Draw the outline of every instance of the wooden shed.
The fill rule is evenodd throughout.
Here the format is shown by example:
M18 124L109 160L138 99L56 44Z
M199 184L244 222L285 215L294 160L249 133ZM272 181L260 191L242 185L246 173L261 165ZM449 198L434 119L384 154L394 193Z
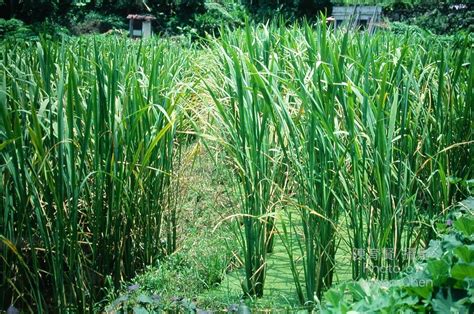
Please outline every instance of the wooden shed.
M360 26L367 27L369 31L373 31L374 26L381 21L382 13L382 6L334 6L332 10L332 19L334 22L336 27L344 23L348 23L348 25L353 27Z
M135 38L142 38L151 37L152 33L152 29L151 24L153 20L157 20L155 16L146 14L144 15L138 14L130 14L126 17L129 19L129 33L130 37Z

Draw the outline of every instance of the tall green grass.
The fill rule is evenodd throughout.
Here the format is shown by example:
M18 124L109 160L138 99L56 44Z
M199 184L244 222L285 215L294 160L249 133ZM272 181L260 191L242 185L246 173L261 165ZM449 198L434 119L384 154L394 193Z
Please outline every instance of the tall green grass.
M235 214L242 226L238 228L237 235L242 248L245 279L242 283L243 290L246 295L259 297L263 295L266 266L266 253L273 251L274 213L280 199L279 184L285 181L285 167L281 163L282 155L278 147L278 127L274 122L272 110L272 100L268 90L264 88L266 84L272 85L275 80L270 76L261 75L259 68L277 66L277 63L269 64L273 50L268 29L263 28L261 33L253 33L251 28L247 27L243 32L246 50L237 49L230 36L223 40L223 45L216 48L220 58L219 69L212 73L214 84L207 84L216 105L215 126L218 137L222 143L229 159L229 164L237 179L236 181L240 203L240 210Z
M35 44L19 45L7 42L2 43L0 101L1 137L0 164L1 179L0 254L1 260L0 303L4 309L10 304L34 312L63 311L92 311L94 304L100 297L106 275L111 275L116 286L122 280L132 276L145 265L152 264L161 256L176 249L176 213L171 202L170 188L178 142L176 136L182 121L182 102L185 89L182 83L188 57L178 46L156 41L135 42L111 38L81 39L61 44L44 40Z
M314 302L314 298L320 298L323 290L331 287L335 265L336 241L336 225L342 210L338 197L341 189L340 180L340 173L344 165L344 148L340 139L342 135L340 128L338 107L344 88L340 83L342 79L340 69L336 67L331 70L331 64L341 63L335 49L331 47L325 24L321 22L315 32L306 24L297 37L284 35L287 45L287 69L282 77L288 90L281 107L285 123L288 127L288 132L281 142L287 153L290 166L294 172L296 205L300 216L302 239L299 244L303 263L304 284L300 284L298 274L294 272L294 279L297 284L300 303ZM343 53L347 46L347 40L343 40L339 48ZM297 42L302 41L307 46L302 50ZM304 298L302 290L301 286L305 288ZM297 53L304 50L305 54Z
M339 257L347 255L353 278L395 278L398 269L409 264L434 235L430 222L468 192L472 179L474 58L472 35L447 38L416 34L397 35L383 30L373 36L363 32L326 29L324 18L321 23L286 26L281 24L253 25L234 31L225 30L204 49L210 59L204 81L211 104L189 109L188 82L200 87L193 70L204 67L193 63L191 50L167 41L130 41L112 38L89 38L60 43L43 40L34 44L1 43L0 112L0 203L0 306L14 305L33 312L66 311L92 311L100 296L106 274L111 276L115 285L176 248L178 215L176 205L175 167L179 165L181 148L191 126L211 130L218 145L223 145L241 202L234 215L245 273L242 289L246 295L261 297L264 291L267 253L271 252L276 232L290 256L292 271L299 300L303 304L315 304L334 280Z
M307 24L283 27L273 24L268 27L257 26L222 36L222 55L230 57L233 66L243 62L248 71L224 71L231 84L230 90L243 90L263 97L267 105L261 116L269 115L275 128L283 163L288 168L287 179L291 181L286 192L291 205L287 210L293 218L283 221L282 238L293 261L291 266L300 303L315 302L332 283L336 262L336 252L345 248L351 265L353 278L391 278L397 276L398 269L406 266L433 236L430 226L432 219L449 208L452 203L467 193L466 184L472 177L473 118L472 111L472 37L467 36L445 39L415 34L397 35L387 32L380 32L374 36L364 32L333 31L326 28L324 20L313 27ZM228 133L239 134L239 125L227 123ZM264 45L256 44L262 33L269 33ZM241 86L233 88L247 72L251 73ZM228 92L229 103L238 102L239 97ZM294 253L295 242L301 254ZM259 154L259 150L250 148L253 153ZM267 57L256 60L255 55ZM249 106L254 111L257 106Z

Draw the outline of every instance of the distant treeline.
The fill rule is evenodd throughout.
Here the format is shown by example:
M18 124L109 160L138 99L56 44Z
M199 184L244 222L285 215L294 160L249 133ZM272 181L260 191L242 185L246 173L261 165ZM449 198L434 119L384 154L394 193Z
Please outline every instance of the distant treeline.
M106 14L122 15L133 12L148 12L165 16L177 16L183 19L188 19L197 14L203 14L207 11L206 3L212 3L225 7L231 4L236 4L241 5L253 13L266 13L271 10L281 10L294 13L296 15L315 15L317 11L329 8L331 4L331 0L243 0L239 1L231 0L217 0L213 1L199 0L123 0L51 0L0 0L0 17L5 19L14 18L20 19L28 23L41 22L48 18L58 18L72 12L80 10L94 11Z
M0 0L0 17L6 20L13 19L20 20L29 25L33 25L33 29L39 28L43 29L43 24L61 26L76 35L87 33L103 32L113 28L120 29L127 28L125 16L131 13L147 13L155 15L157 19L153 25L155 32L168 35L187 33L202 35L206 33L215 33L221 25L226 25L231 27L241 25L247 18L259 21L280 17L284 17L288 22L303 17L310 19L316 19L321 11L331 13L331 0L187 0L64 0ZM2 28L1 24L6 22L0 21L0 34ZM57 26L48 28L58 29Z
M310 20L316 20L321 12L331 15L333 5L381 5L384 9L384 15L390 20L415 25L439 34L450 34L464 30L474 32L474 13L472 0L51 0L0 0L0 38L8 36L27 39L42 33L47 33L54 37L64 34L78 35L107 32L112 29L128 29L126 15L132 13L147 13L155 15L157 19L153 24L154 33L165 35L189 34L193 37L208 34L217 34L222 24L231 28L241 26L246 19L260 22L282 17L285 21L290 22L303 18Z

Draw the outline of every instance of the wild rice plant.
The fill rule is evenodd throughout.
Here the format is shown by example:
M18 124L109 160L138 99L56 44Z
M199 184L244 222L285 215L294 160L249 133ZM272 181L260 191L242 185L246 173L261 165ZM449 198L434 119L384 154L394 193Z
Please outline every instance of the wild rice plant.
M15 45L7 42L2 44L1 65L2 80L0 91L1 144L0 159L2 213L0 217L1 248L0 308L7 308L10 304L33 312L64 311L91 311L100 298L105 276L111 275L116 285L122 280L132 276L145 265L151 264L162 255L175 249L175 236L176 213L169 207L170 187L176 145L175 140L182 113L180 104L184 91L181 85L184 67L188 61L187 55L174 45L154 41L136 42L111 38L83 38L61 43L43 40L36 44ZM171 234L162 244L162 234Z
M241 205L240 212L235 215L244 228L239 228L238 235L242 250L245 273L245 279L242 284L244 295L261 297L263 294L266 266L265 256L273 247L274 212L278 199L278 182L284 180L284 172L281 162L281 155L277 143L278 130L272 121L272 98L263 87L267 84L272 84L272 77L266 76L259 72L258 68L272 67L268 56L272 54L270 34L264 27L257 37L248 26L244 33L246 50L241 50L232 45L232 39L224 37L217 49L221 62L221 68L214 72L216 84L207 85L216 105L216 128L237 179L238 191Z
M450 71L446 71L445 64L447 60L439 51L446 48L434 38L425 39L381 33L374 37L364 33L353 33L325 34L324 27L319 27L312 33L307 31L308 54L315 48L314 42L320 44L311 64L329 65L333 78L318 78L319 86L328 84L327 90L320 90L321 103L336 99L327 115L340 121L335 129L327 129L327 136L336 133L347 135L334 138L333 142L339 142L346 148L345 167L332 166L332 171L339 171L339 182L335 185L343 187L337 194L349 219L347 224L352 251L364 254L353 258L353 278L365 277L390 278L397 275L394 269L406 266L413 249L417 249L431 237L422 235L430 229L420 225L421 220L427 223L453 203L455 194L447 177L454 174L466 180L472 176L472 170L465 167L471 163L465 159L460 163L448 154L468 154L472 147L472 131L465 132L471 123L466 118L472 117L472 111L464 100L472 92L466 88L470 78L467 70L465 53L469 44L467 39L458 41L460 48L451 52ZM423 45L429 39L436 51L423 50ZM434 167L427 171L423 167L434 162ZM453 132L448 123L460 128ZM324 46L326 37L330 39L331 44ZM457 97L452 97L451 90L457 90ZM453 79L460 74L464 79ZM339 92L330 93L339 86ZM328 52L333 57L326 58Z
M308 25L279 28L270 24L270 41L266 46L272 48L267 62L252 59L254 43L244 38L252 38L257 42L262 30L255 26L250 35L239 32L224 36L224 42L232 41L233 46L226 46L225 54L232 56L229 69L225 71L230 81L234 81L233 71L240 58L253 75L262 79L245 81L246 92L257 91L269 99L269 113L278 132L277 137L292 183L288 195L293 198L299 217L283 225L282 238L293 261L292 268L299 298L302 303L317 301L322 291L332 284L338 240L342 240L350 254L353 278L391 278L396 275L396 269L406 266L431 238L430 221L445 210L467 191L463 186L472 176L472 98L472 37L452 38L446 42L433 36L426 38L416 34L396 35L389 32L380 32L374 36L365 33L328 30L324 20L313 28ZM229 91L230 102L239 100L237 95ZM294 255L294 242L300 249L301 256ZM226 126L235 131L235 123ZM299 274L302 267L304 283Z
M453 155L469 153L472 139L472 132L452 131L445 122L456 124L463 130L471 123L465 119L473 114L466 111L467 103L462 99L470 92L466 89L468 80L461 80L453 85L445 84L445 78L457 72L467 79L467 71L457 55L466 49L467 41L460 41L461 49L452 51L451 72L437 70L446 61L439 53L440 49L447 49L434 38L421 39L410 36L396 36L385 33L373 38L363 35L356 35L360 44L354 47L352 56L348 56L346 69L353 69L346 76L347 85L351 87L346 96L347 111L346 120L349 135L350 167L345 167L344 176L347 180L345 201L350 204L348 214L352 231L352 252L358 251L353 262L353 276L357 278L364 277L391 278L397 275L396 269L405 267L432 237L431 229L423 225L448 208L456 198L453 188L447 177L452 175L466 179L472 176L472 170L466 168L470 161L464 160L462 166ZM441 101L452 89L457 90L460 97L454 97L450 100ZM423 45L429 40L435 51L424 50ZM425 169L427 164L433 165L432 169ZM360 64L355 60L363 60Z
M336 226L341 210L341 205L337 198L340 190L339 176L340 170L344 165L344 148L341 143L339 102L341 91L344 87L340 85L341 78L337 67L331 68L331 64L339 61L331 52L326 35L325 23L320 23L315 34L308 24L295 35L284 34L287 45L286 71L282 78L287 86L288 94L279 96L280 99L287 99L281 108L288 131L285 139L281 143L285 150L295 183L295 194L303 238L298 242L303 262L304 285L300 283L299 275L294 271L294 278L301 304L308 304L321 297L321 292L331 286L335 266L336 240ZM305 48L300 47L297 41L303 41ZM346 42L339 48L344 51ZM294 231L297 232L297 228L293 226Z

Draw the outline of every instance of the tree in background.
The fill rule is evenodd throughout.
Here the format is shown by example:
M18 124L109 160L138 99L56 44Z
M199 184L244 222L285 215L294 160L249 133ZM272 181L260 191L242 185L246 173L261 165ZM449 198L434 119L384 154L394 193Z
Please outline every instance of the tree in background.
M156 15L160 15L167 19L174 17L184 23L194 20L195 16L206 13L206 0L54 0L50 1L46 0L0 0L0 17L6 19L15 18L20 19L28 23L41 22L48 18L59 19L69 13L76 14L79 12L88 12L93 11L104 15L111 14L121 16L130 13L151 13ZM229 0L223 1L215 0L210 2L214 2L221 5L228 2L235 2L243 5L252 13L258 15L262 14L272 16L277 12L290 12L292 15L312 17L316 16L318 11L324 10L331 5L331 0L233 0Z
M8 19L11 18L15 18L20 19L28 23L37 22L35 21L41 20L45 17L57 15L60 11L63 12L68 10L72 4L72 0L57 0L53 1L43 0L4 0L0 2L0 17Z
M329 9L331 6L331 1L329 0L299 0L298 3L298 12L302 15L310 16L315 16L319 13L317 12L323 11L321 12L328 11L329 13Z
M265 18L270 16L274 16L275 12L286 15L288 17L294 16L295 17L303 17L312 18L317 16L318 12L328 10L331 6L331 0L241 0L242 4L246 6L250 12L256 15L259 15Z

